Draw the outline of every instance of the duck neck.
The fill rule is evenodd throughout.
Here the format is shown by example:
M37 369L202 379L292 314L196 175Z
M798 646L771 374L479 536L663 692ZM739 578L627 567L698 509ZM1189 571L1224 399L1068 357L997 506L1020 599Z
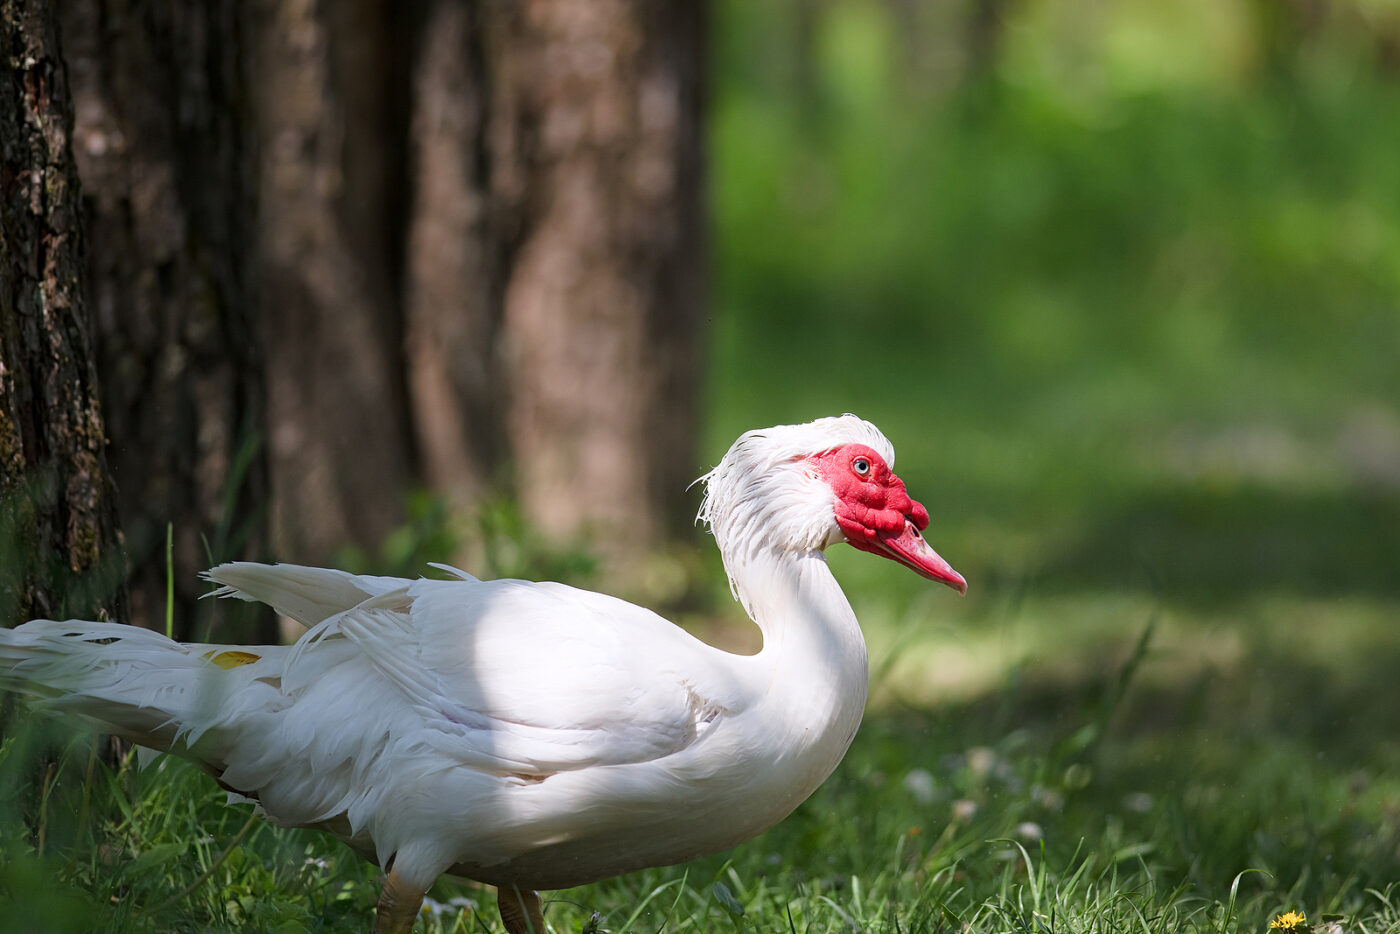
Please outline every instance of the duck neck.
M767 678L765 697L775 719L791 737L796 750L810 750L820 781L839 761L854 734L864 710L868 684L867 648L854 613L820 551L800 552L778 552L755 555L734 581L736 592L763 633L763 648L755 658Z

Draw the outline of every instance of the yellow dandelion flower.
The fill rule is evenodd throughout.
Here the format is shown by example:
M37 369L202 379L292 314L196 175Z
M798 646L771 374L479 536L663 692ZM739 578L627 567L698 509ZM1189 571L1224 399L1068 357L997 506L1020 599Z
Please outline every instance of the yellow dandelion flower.
M1306 918L1302 912L1289 911L1280 915L1269 923L1269 929L1273 930L1294 931L1306 927Z

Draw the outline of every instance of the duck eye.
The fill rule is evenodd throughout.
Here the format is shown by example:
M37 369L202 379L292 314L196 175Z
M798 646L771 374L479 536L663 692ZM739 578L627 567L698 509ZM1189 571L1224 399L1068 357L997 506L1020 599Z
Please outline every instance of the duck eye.
M852 463L852 468L855 473L862 477L869 475L871 469L871 465L869 460L863 457L857 457Z

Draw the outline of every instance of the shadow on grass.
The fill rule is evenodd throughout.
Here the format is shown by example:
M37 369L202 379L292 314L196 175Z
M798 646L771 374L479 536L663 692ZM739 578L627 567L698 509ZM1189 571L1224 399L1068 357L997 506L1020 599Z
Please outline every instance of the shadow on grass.
M1146 582L1171 597L1212 602L1269 591L1321 597L1347 595L1400 598L1400 497L1353 492L1292 494L1259 488L1215 489L1191 486L1148 491L1127 501L1108 504L1071 543L1036 572L1037 586L1048 591L1121 587L1127 582Z
M1028 670L1002 688L965 702L870 715L832 786L819 793L829 804L817 814L840 809L844 800L863 800L866 808L846 818L888 838L903 826L942 836L920 843L934 860L939 847L959 845L971 901L993 897L995 880L985 876L998 858L1008 858L1007 841L1018 840L1066 874L1081 860L1116 866L1123 886L1185 886L1193 898L1224 902L1241 872L1240 894L1255 900L1250 913L1260 921L1283 905L1306 905L1310 911L1357 912L1367 901L1366 889L1383 890L1400 876L1400 746L1390 737L1400 709L1400 645L1378 651L1344 674L1317 662L1292 658L1286 645L1260 649L1257 666L1226 673L1204 669L1169 685L1133 686L1115 703L1117 671L1089 680L1059 680Z

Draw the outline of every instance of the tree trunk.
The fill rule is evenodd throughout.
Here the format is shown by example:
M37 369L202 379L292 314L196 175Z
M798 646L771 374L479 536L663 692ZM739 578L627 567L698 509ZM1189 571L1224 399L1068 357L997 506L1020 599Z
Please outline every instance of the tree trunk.
M76 107L75 147L88 210L91 296L115 479L132 567L132 608L134 621L160 629L164 621L167 570L164 553L168 524L174 535L174 620L178 637L240 641L274 638L272 617L230 612L245 607L197 599L206 590L196 573L213 562L266 556L267 471L262 360L254 328L250 271L252 128L249 123L243 58L248 30L243 4L234 0L64 0L60 12Z
M414 185L407 238L404 292L408 386L424 480L460 509L487 492L504 453L505 394L498 350L505 249L492 198L487 133L489 97L481 6L469 0L430 0L423 18L414 72L410 170Z
M701 132L704 5L611 2L587 5L543 0L512 4L427 0L415 62L410 159L412 183L404 283L408 378L419 455L426 480L457 503L471 503L506 465L529 522L562 541L587 542L621 571L679 528L690 525L685 489L693 477L699 359L697 337L704 299Z
M563 0L515 3L276 0L75 0L61 5L79 117L74 135L94 247L88 262L95 332L87 333L79 275L79 209L68 141L65 76L55 50L51 9L28 11L3 0L10 32L5 192L6 276L4 452L10 491L40 462L79 465L60 479L69 504L10 510L32 526L46 509L61 519L71 567L86 569L116 532L101 466L102 433L89 355L97 349L125 518L139 566L134 588L142 622L158 624L163 606L165 523L173 524L181 610L192 604L207 539L214 560L263 552L258 508L270 497L274 552L291 560L329 561L343 545L374 546L401 521L404 493L421 479L463 504L478 499L507 462L528 518L556 536L587 536L610 556L631 558L678 528L693 467L703 270L700 135L704 7L615 0L585 7ZM45 367L25 349L45 334L69 372ZM41 613L54 599L38 591L22 600ZM43 434L69 432L69 448Z
M104 432L82 285L83 255L80 190L71 146L72 106L52 6L13 0L0 0L0 243L0 562L0 618L9 625L33 617L122 617L122 565L114 493L104 457Z
M1008 17L1011 0L972 0L968 15L965 35L966 57L966 68L965 81L970 84L981 84L994 75L998 65L1005 24Z
M491 136L494 193L503 205L511 253L504 290L503 353L509 395L507 424L521 503L528 518L555 536L586 536L619 569L682 526L686 488L692 478L698 411L698 332L703 306L701 138L704 5L618 0L581 5L570 0L527 0L491 8L498 17Z
M306 0L260 0L255 5L254 103L261 139L258 230L261 324L267 350L274 543L278 554L300 562L330 561L339 547L378 544L401 520L404 494L413 477L412 430L403 383L402 331L395 288L401 211L396 204L406 91L397 85L402 69L395 56L398 10L386 0L350 0L332 5Z

